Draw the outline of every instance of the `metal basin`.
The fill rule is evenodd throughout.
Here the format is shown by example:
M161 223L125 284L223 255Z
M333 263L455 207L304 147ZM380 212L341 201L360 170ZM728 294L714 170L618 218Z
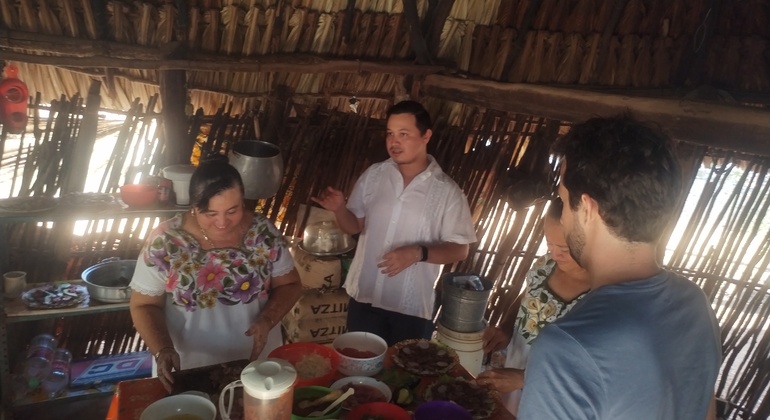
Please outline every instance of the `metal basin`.
M113 260L111 261L105 261L90 267L83 271L82 276L91 298L106 303L121 303L130 301L131 290L129 284L133 275L136 264L136 260Z

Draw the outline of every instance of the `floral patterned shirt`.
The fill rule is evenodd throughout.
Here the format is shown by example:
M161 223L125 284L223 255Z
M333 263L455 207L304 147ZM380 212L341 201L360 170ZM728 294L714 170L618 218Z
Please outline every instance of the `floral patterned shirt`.
M578 301L583 294L570 301L565 301L551 291L547 284L548 279L556 267L556 262L547 254L537 260L528 274L528 284L518 312L516 325L519 333L530 345L541 329L567 313Z
M248 304L256 299L265 300L270 287L270 278L288 273L294 267L291 257L277 265L283 254L288 255L287 245L283 237L270 221L262 215L255 215L252 225L244 235L243 242L239 248L217 248L204 250L194 237L182 228L182 217L180 213L153 231L140 257L151 270L159 272L165 280L164 292L171 293L173 304L182 306L189 312L221 305ZM136 288L141 292L152 295L159 295L158 290L147 290L145 284L139 283Z

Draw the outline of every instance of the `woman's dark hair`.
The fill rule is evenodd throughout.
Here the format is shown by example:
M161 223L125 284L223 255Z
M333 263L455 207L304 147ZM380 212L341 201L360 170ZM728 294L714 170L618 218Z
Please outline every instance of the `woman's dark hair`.
M207 211L210 199L214 196L224 191L233 187L238 187L243 196L244 190L244 186L239 171L228 163L223 161L216 160L202 163L193 173L190 181L189 192L191 204L202 211Z
M681 193L682 177L680 166L669 138L656 127L639 122L626 113L618 116L603 118L593 118L572 127L568 134L555 144L554 151L564 157L565 168L560 181L569 193L569 208L576 210L583 194L587 194L598 203L599 214L606 225L617 236L633 242L653 243L658 240L675 211Z
M403 114L413 114L416 120L416 125L421 134L424 135L428 130L432 128L432 120L427 110L418 102L410 100L404 100L390 107L386 114L388 118L392 115Z

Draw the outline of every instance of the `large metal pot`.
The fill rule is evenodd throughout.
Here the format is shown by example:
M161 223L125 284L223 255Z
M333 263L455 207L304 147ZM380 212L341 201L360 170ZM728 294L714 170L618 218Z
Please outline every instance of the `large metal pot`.
M136 264L136 260L107 260L90 267L83 271L82 278L85 283L91 298L107 303L116 303L129 302L131 291L129 284L133 275Z
M250 140L244 140L236 142L228 156L229 163L238 170L244 183L246 199L258 199L269 198L276 194L281 185L283 178L284 166L281 151L278 146L264 141Z

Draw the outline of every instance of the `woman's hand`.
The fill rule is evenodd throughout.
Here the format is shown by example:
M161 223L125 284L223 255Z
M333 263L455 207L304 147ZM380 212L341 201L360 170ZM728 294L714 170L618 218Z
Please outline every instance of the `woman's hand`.
M513 331L507 332L498 327L488 326L485 330L482 337L483 347L484 353L492 353L501 350L507 346L511 339Z
M495 369L484 371L477 376L476 381L479 385L488 386L502 393L508 393L523 388L524 384L524 370L509 368L503 368L501 369Z
M169 392L171 392L173 387L174 379L171 373L173 370L180 371L180 357L176 350L172 347L165 347L156 353L156 361L158 377L165 389Z
M272 322L268 319L264 317L258 317L257 321L253 323L245 334L253 338L253 344L251 354L249 360L253 361L257 359L262 351L267 341L268 335L272 327Z

